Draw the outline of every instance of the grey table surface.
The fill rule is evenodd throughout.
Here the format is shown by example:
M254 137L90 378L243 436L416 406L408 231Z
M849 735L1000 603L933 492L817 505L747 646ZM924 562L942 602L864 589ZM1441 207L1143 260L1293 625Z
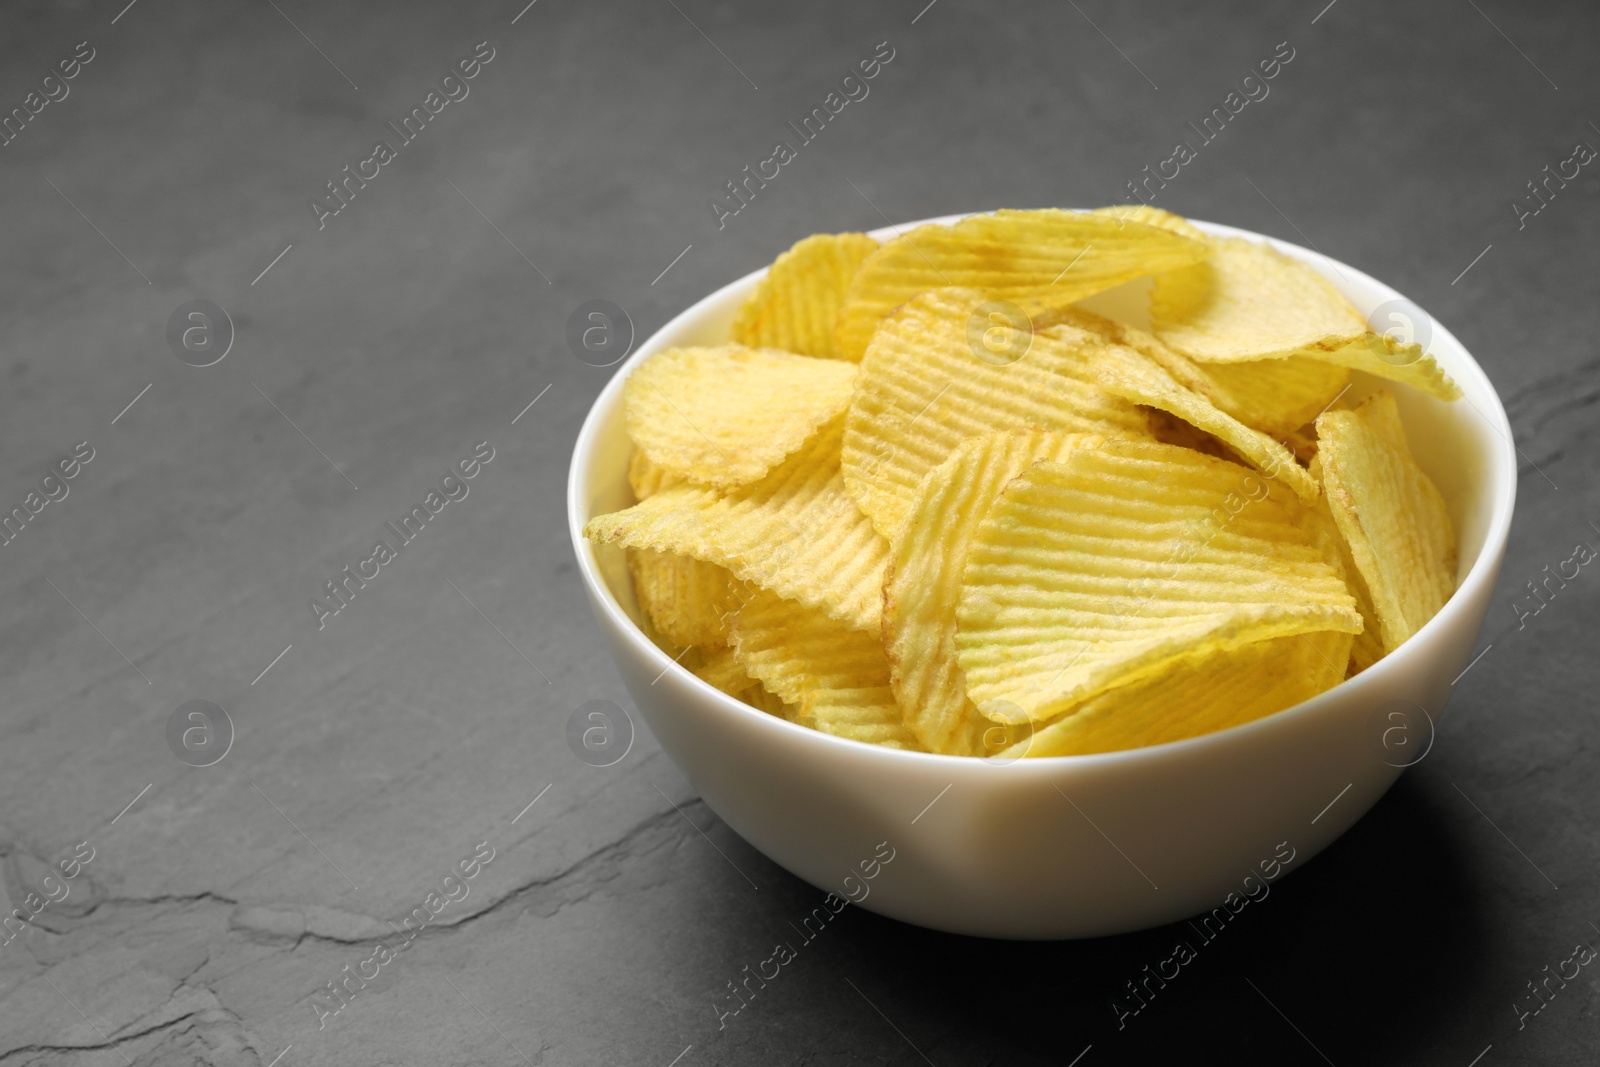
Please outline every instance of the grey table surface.
M8 912L65 862L78 877L0 950L0 1064L483 1065L497 1064L1006 1063L1544 1064L1594 1062L1600 997L1590 968L1526 1018L1527 984L1600 934L1600 806L1595 793L1597 576L1588 569L1520 627L1513 604L1528 582L1597 537L1597 178L1592 166L1536 202L1527 184L1599 140L1594 6L1471 0L1408 4L979 4L969 0L763 5L684 0L603 6L560 0L390 4L30 2L0 13L0 109L25 109L0 157L6 238L0 245L0 507L39 510L0 552L0 851ZM612 373L573 357L567 317L592 298L622 305L642 338L702 294L764 263L800 236L990 207L1116 203L1282 42L1294 58L1162 191L1157 204L1314 246L1409 293L1472 349L1505 398L1523 460L1518 514L1479 660L1458 686L1434 749L1367 815L1119 1032L1108 1004L1123 980L1166 952L1172 929L1078 943L1000 943L930 933L854 909L725 1029L712 1003L819 896L722 826L644 730L623 762L595 769L567 748L567 718L587 699L629 704L574 574L562 499L571 443L590 402ZM482 440L495 457L419 539L321 630L307 603ZM719 224L708 203L885 40L893 61L748 207ZM483 841L495 854L417 942L335 1016L314 1003ZM167 739L176 708L198 699L226 710L232 748L205 768L181 761ZM197 298L227 310L232 349L206 368L176 358L168 319ZM390 131L473 49L491 57L409 144ZM322 225L310 203L385 139L396 156ZM45 475L87 442L67 495Z

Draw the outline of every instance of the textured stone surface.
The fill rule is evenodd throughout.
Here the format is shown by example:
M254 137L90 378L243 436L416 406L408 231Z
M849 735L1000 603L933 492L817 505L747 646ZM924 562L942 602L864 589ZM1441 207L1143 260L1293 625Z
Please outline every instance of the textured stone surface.
M50 465L87 440L95 458L0 556L0 876L12 907L83 840L95 850L67 896L0 951L0 1064L262 1064L307 1065L671 1064L815 1063L1069 1063L1233 1062L1461 1065L1590 1062L1600 1001L1589 970L1520 1029L1512 1001L1583 938L1598 943L1595 677L1596 575L1587 570L1520 631L1511 601L1541 569L1597 536L1596 171L1586 170L1520 228L1511 202L1595 130L1594 13L1584 4L1272 5L982 5L965 0L810 5L505 3L279 4L10 3L0 44L0 106L14 108L84 39L95 57L0 155L6 238L1 247L0 509L19 505ZM711 1004L821 896L757 855L702 807L646 734L616 767L586 767L565 746L566 717L585 699L627 700L590 623L563 526L564 471L577 425L608 375L567 352L565 319L581 301L605 297L627 308L642 337L701 294L764 263L799 236L986 207L1114 202L1284 40L1295 58L1162 193L1158 204L1317 246L1408 292L1461 336L1503 392L1524 458L1518 516L1480 660L1459 686L1435 749L1342 841L1251 909L1120 1033L1107 1003L1124 981L1168 953L1174 929L1068 945L995 943L931 934L850 909L721 1032ZM306 602L484 439L494 461L320 633ZM720 232L706 202L886 39L894 61ZM429 930L321 1030L311 1000L482 842L496 854ZM320 232L307 204L483 40L495 58ZM238 339L216 366L188 367L166 345L168 315L195 297L226 307ZM225 708L237 732L226 758L202 769L175 759L164 733L174 708L196 698Z

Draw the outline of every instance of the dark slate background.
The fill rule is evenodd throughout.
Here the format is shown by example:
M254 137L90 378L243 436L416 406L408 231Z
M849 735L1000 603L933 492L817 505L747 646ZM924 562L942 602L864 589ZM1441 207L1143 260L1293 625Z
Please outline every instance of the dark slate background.
M0 13L0 107L10 110L85 39L96 56L1 154L0 509L19 505L51 465L87 440L96 457L0 556L0 869L11 906L83 840L96 852L67 897L0 951L0 1064L467 1065L1077 1063L1538 1064L1591 1062L1599 1003L1591 967L1520 1028L1513 1003L1585 938L1600 946L1594 701L1598 576L1587 569L1520 630L1512 598L1583 539L1597 545L1596 164L1520 225L1514 205L1540 171L1599 141L1593 5L1444 0L1434 3L1138 4L822 3L312 3L32 0ZM567 749L566 720L584 700L627 702L576 581L562 513L565 470L579 421L608 376L567 350L566 319L585 300L619 303L643 337L700 295L766 262L798 237L980 208L1113 203L1283 41L1294 60L1162 193L1159 205L1317 246L1407 292L1460 336L1502 391L1524 459L1517 520L1479 661L1459 685L1434 750L1342 841L1247 911L1120 1033L1107 1004L1123 982L1167 954L1178 928L1083 943L997 943L933 934L850 909L720 1033L712 1003L821 897L744 845L698 802L646 733L617 766L593 769ZM400 558L319 633L306 602L483 439L496 458ZM461 901L320 1031L310 1000L483 841L497 851ZM870 88L720 232L707 201L884 40L895 54ZM470 87L320 232L307 203L483 40L495 54ZM225 359L203 370L178 361L165 338L174 308L203 297L227 309L237 336ZM186 766L165 740L173 709L193 699L224 707L236 737L215 766Z

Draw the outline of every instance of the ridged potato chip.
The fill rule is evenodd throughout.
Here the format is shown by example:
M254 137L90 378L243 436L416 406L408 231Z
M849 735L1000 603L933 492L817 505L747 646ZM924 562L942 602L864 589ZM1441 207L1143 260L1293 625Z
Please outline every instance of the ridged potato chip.
M905 724L889 682L889 665L877 636L851 630L813 610L763 590L756 590L732 619L733 650L742 667L772 693L800 710L796 721L822 731L875 744L914 749L921 747Z
M1150 312L1154 334L1166 345L1202 363L1232 363L1299 356L1403 382L1443 400L1458 399L1461 391L1417 344L1402 344L1389 335L1374 333L1347 300L1316 271L1262 243L1239 238L1211 239L1211 255L1199 263L1158 276L1151 293Z
M797 721L800 708L786 702L766 689L746 672L730 647L723 646L694 647L678 661L698 677L720 691L742 702L780 718Z
M852 628L876 633L880 627L882 578L889 547L846 494L838 462L843 421L836 419L762 480L724 494L704 486L687 483L661 490L632 508L592 518L584 527L584 537L597 542L673 552L727 568L734 576L810 606Z
M1211 387L1207 394L1218 407L1245 424L1281 440L1310 423L1350 386L1350 370L1345 367L1306 358L1293 357L1235 363L1211 363L1200 366Z
M1279 637L1176 662L1138 681L1101 692L1000 754L1000 759L1076 755L1123 750L1186 739L1245 723L1300 703L1344 680L1352 639L1347 633L1319 632Z
M1006 211L967 218L951 226L927 224L885 243L862 262L850 284L838 320L836 336L840 358L859 361L879 323L889 312L918 294L936 287L967 287L986 290L1001 298L1037 296L1064 305L1130 280L1194 263L1206 254L1206 245L1159 227L1091 213L1047 209L1031 211Z
M916 297L884 321L863 361L846 418L842 460L846 490L881 533L892 538L924 474L945 459L962 440L991 433L1033 428L1149 438L1149 419L1135 404L1111 395L1092 383L1079 339L1087 335L1066 324L1037 333L988 320L980 311L991 303L987 294L965 289L936 289ZM990 362L975 355L975 347L985 353L999 352L1010 362Z
M773 348L814 357L835 359L840 357L835 339L835 326L846 289L861 262L880 247L879 242L863 233L817 234L801 240L775 260L755 290L740 305L730 335L735 343L758 348Z
M1125 204L1096 208L1094 214L1103 214L1128 221L1159 227L1198 241L1206 241L1208 236L1180 215L1146 204Z
M1353 599L1325 554L1326 538L1318 536L1319 515L1246 468L1174 446L1109 439L1100 448L1073 450L1062 463L1039 463L1008 485L980 526L969 550L957 612L957 653L970 697L985 715L1002 722L1045 721L1104 689L1137 681L1180 659L1280 636L1325 630L1356 633L1362 624Z
M1085 350L1092 378L1104 389L1133 402L1159 408L1218 438L1258 469L1288 486L1304 501L1314 501L1319 494L1319 487L1286 447L1220 410L1203 395L1187 388L1153 360L1121 345L1103 345Z
M739 700L753 707L792 722L799 722L801 714L797 706L786 702L758 683L737 695Z
M1317 443L1313 428L1303 427L1284 435L1283 442L1295 454L1297 459L1309 468L1314 463L1317 452ZM1319 476L1312 470L1312 475L1321 484Z
M1332 410L1317 418L1318 460L1332 516L1371 598L1385 652L1392 651L1423 626L1454 593L1457 550L1454 531L1441 494L1410 454L1394 397L1380 390L1351 411Z
M679 661L698 677L720 691L743 700L749 690L759 684L748 675L729 646L723 645L713 645L693 649Z
M847 407L857 369L847 364L771 350L731 345L715 348L676 348L654 354L629 375L624 390L626 424L636 446L657 466L701 485L727 488L750 484L762 477Z
M964 678L956 660L956 612L968 547L983 517L1006 484L1039 460L1062 460L1072 449L1099 447L1102 436L1022 432L989 435L964 441L920 482L894 544L884 588L883 642L890 666L891 685L905 713L905 723L929 751L963 755L993 755L1010 744L1009 729L983 717L968 698Z
M1363 621L1363 629L1355 637L1350 653L1348 673L1351 677L1370 667L1385 655L1381 631L1366 583L1355 564L1348 545L1341 534L1335 538L1341 573L1355 600ZM1312 458L1309 471L1324 487L1324 493L1317 506L1324 519L1324 525L1337 531L1337 525L1330 506L1322 473L1320 459Z
M1180 418L1158 408L1149 408L1152 424L1152 434L1155 440L1161 443L1175 445L1237 463L1237 454L1215 437Z
M1110 343L1128 347L1154 361L1186 388L1200 394L1220 410L1252 428L1281 439L1309 423L1349 387L1350 372L1347 368L1300 357L1233 363L1198 364L1167 346L1147 331L1074 307L1024 307L1033 317L1036 331L1055 325L1070 326Z
M631 547L627 552L627 562L639 604L661 636L677 647L725 644L727 639L727 617L737 606L730 588L731 574L721 566L674 553Z
M669 488L685 480L680 476L672 474L653 462L641 449L636 446L630 456L628 471L628 480L636 501L642 501L663 488Z
M889 687L881 682L870 686L829 688L822 690L801 707L792 721L824 733L890 748L914 751L922 750L915 737L898 718L900 710Z

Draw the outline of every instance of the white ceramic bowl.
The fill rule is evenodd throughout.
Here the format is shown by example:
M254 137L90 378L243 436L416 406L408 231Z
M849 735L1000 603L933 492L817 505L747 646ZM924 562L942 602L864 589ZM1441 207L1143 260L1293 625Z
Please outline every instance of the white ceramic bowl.
M992 937L1046 939L1112 934L1162 924L1207 911L1256 884L1243 879L1297 870L1362 816L1433 738L1431 731L1474 647L1502 559L1516 494L1516 461L1503 406L1481 368L1446 328L1423 317L1431 354L1460 385L1466 399L1447 405L1404 387L1395 388L1414 453L1447 500L1461 545L1457 592L1441 611L1402 648L1357 677L1281 713L1207 736L1137 750L1006 763L882 749L802 728L742 704L697 679L644 636L620 550L589 545L580 534L587 519L632 503L625 473L630 446L623 423L622 381L640 361L669 346L723 343L736 308L764 272L755 272L698 301L637 348L598 397L575 443L568 493L569 524L577 560L594 612L629 691L660 744L712 810L759 851L807 882L886 916L945 931ZM1404 298L1358 270L1293 245L1229 227L1196 223L1209 232L1263 240L1320 271L1365 314ZM1137 282L1089 303L1125 315L1142 315L1142 287ZM1357 374L1356 392L1376 384Z

